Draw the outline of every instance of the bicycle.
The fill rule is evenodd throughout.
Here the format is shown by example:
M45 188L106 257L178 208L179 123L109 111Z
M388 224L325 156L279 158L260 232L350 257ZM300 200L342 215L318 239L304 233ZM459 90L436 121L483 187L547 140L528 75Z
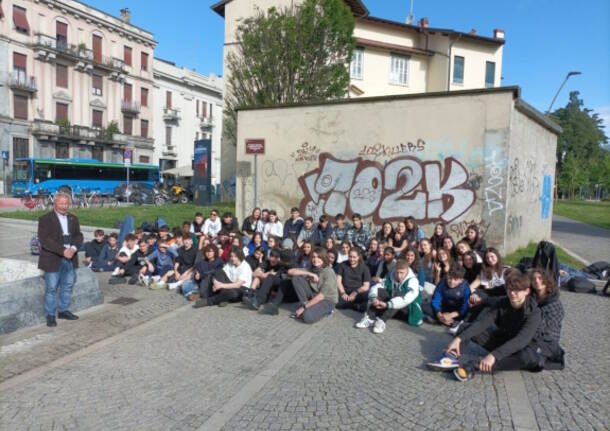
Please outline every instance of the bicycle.
M87 208L88 207L98 208L103 207L104 201L99 191L93 191L89 197L87 199L86 192L85 195L85 200L87 204Z
M22 198L21 199L21 203L29 210L41 210L46 209L46 207L42 202L41 198L38 196L33 196L29 193L28 193Z

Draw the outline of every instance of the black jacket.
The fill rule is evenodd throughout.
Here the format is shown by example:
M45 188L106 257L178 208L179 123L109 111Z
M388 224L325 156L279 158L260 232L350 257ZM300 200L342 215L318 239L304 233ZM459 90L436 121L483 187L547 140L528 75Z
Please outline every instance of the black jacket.
M463 343L470 341L474 337L486 331L495 324L495 325L502 334L497 334L509 340L490 353L498 360L503 359L525 348L534 339L541 324L542 318L542 313L535 299L528 295L523 306L519 309L514 309L511 305L508 297L504 297L491 307L488 313L482 314L479 319L461 333L459 336Z

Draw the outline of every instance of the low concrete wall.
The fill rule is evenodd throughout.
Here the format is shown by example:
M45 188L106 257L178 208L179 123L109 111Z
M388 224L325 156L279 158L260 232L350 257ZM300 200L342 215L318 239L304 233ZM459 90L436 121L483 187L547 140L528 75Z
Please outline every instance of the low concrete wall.
M45 322L44 300L45 284L42 276L38 276L0 283L0 333L9 333L21 328L31 326ZM70 311L76 312L103 303L104 297L96 275L88 268L79 268L76 272L77 277L73 290Z

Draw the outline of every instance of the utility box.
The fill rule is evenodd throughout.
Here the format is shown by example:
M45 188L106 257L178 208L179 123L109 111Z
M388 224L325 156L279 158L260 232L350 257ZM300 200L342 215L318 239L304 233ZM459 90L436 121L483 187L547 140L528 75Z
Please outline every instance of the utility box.
M339 213L349 216L358 212L375 232L384 221L396 222L412 215L429 236L437 223L444 223L455 241L461 239L468 225L476 224L487 244L508 253L531 242L550 238L557 138L561 128L521 99L519 87L498 88L344 100L322 103L239 110L238 115L237 162L254 163L251 156L246 155L245 144L250 138L265 139L266 153L258 156L257 169L238 172L236 183L236 212L241 221L253 209L255 182L258 206L276 210L282 220L289 216L290 207L300 207L302 216L312 216L315 221L323 214L333 217Z

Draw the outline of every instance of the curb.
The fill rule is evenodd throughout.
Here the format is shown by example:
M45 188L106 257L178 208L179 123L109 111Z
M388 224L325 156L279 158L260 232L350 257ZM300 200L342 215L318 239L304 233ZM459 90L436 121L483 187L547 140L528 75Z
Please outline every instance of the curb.
M575 259L579 260L585 264L585 266L587 266L591 264L589 261L572 251L559 243L559 242L551 240L552 243L558 246L570 256Z

